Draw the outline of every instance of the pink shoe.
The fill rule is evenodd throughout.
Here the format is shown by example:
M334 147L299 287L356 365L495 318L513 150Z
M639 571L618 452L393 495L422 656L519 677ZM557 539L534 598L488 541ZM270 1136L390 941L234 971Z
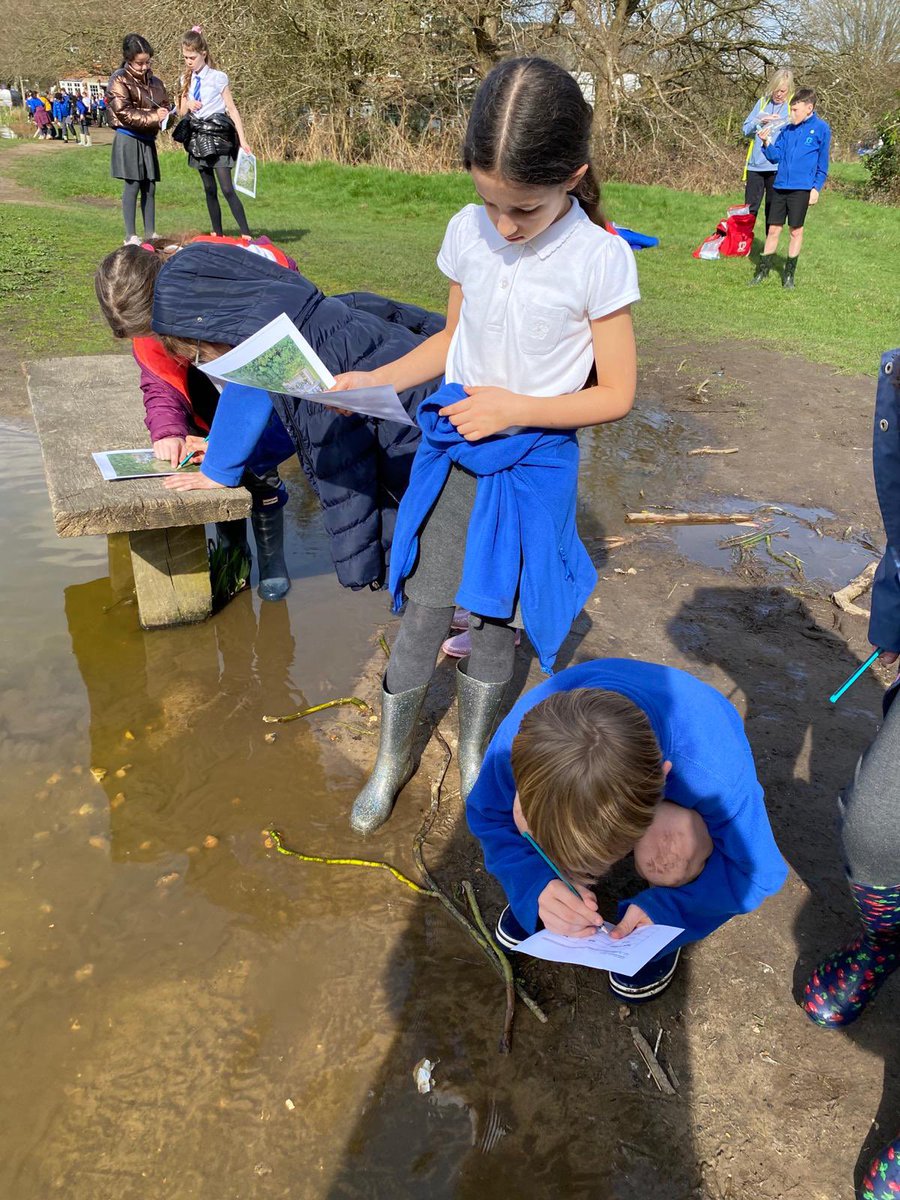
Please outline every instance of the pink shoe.
M461 659L469 656L471 652L471 638L468 630L453 637L446 639L441 646L441 651L448 657ZM519 647L521 643L521 631L516 629L515 646Z
M463 631L468 629L470 612L464 608L455 607L453 618L451 622L451 629L455 631Z

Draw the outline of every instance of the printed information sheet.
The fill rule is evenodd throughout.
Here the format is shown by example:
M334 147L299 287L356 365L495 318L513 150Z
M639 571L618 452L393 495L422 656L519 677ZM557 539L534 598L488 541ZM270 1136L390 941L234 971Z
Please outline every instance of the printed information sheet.
M286 314L282 314L238 346L212 362L200 365L200 369L212 378L225 382L234 382L268 391L311 399L332 407L408 425L416 424L407 414L394 388L389 386L368 388L329 393L335 381L328 369Z
M93 452L92 456L104 479L110 481L180 474L195 473L199 471L199 465L189 465L178 470L169 461L156 458L152 449L136 448L98 452Z

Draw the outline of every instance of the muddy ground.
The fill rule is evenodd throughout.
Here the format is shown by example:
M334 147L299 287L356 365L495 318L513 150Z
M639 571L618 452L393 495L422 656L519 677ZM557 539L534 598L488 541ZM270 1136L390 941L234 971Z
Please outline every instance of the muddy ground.
M643 657L691 670L730 697L744 717L779 845L791 867L789 883L760 912L733 922L690 952L671 993L635 1015L651 1041L662 1028L661 1056L674 1066L682 1087L674 1100L661 1097L639 1067L628 1032L635 1017L619 1010L591 972L527 963L521 974L554 1012L548 1029L520 1014L515 1052L508 1064L488 1060L500 1014L500 994L483 1014L485 1062L467 1070L490 1068L495 1103L509 1132L491 1156L502 1155L510 1195L778 1200L790 1197L849 1200L861 1165L893 1133L900 1115L896 1061L895 989L848 1036L827 1034L807 1023L794 1000L816 956L842 938L852 922L834 826L835 793L876 729L881 683L870 675L835 709L826 697L868 652L865 620L841 614L826 596L873 556L863 545L879 544L880 528L869 471L873 381L842 377L798 360L734 344L701 351L688 345L667 345L643 354L639 403L626 442L585 489L584 527L597 537L635 533L621 524L621 509L661 506L713 509L729 504L799 506L823 537L775 539L812 564L818 579L799 578L762 553L725 571L705 567L727 529L689 531L686 555L669 536L649 530L599 560L601 580L563 655L564 664L606 655ZM455 995L438 1000L430 962L420 963L391 1057L415 1062L418 1047L446 1044L454 1025ZM473 877L499 911L501 892L481 872L469 838L451 817L433 854L445 878ZM413 837L426 797L418 781L402 797L393 823ZM476 1158L463 1173L456 1195L478 1196L497 1171ZM380 1169L386 1190L391 1167L363 1151L347 1173ZM520 653L518 684L537 684L541 673L527 649ZM688 448L738 447L736 456L684 458ZM630 489L617 487L605 474L628 456ZM435 689L431 717L442 718L452 692ZM432 742L424 759L430 776L438 770L439 754ZM388 1067L383 1090L407 1084ZM361 1121L361 1135L369 1145L376 1115ZM452 741L453 712L441 724ZM612 910L615 888L600 895Z
M271 822L305 850L388 859L413 874L411 850L442 755L422 723L423 762L386 828L361 846L344 818L374 752L374 730L350 711L282 727L269 745L259 715L350 692L374 701L384 660L376 637L397 632L381 596L345 596L308 545L318 521L296 473L290 532L291 567L301 564L288 605L260 607L247 593L202 630L142 635L131 607L113 594L97 547L62 563L44 531L8 580L25 603L28 570L39 571L47 635L10 640L0 742L9 791L1 808L7 917L0 954L8 1082L0 1191L19 1200L137 1198L570 1197L615 1200L851 1200L860 1167L900 1122L895 979L867 1017L844 1036L813 1028L795 1004L797 983L853 923L833 824L835 794L876 729L884 674L869 673L836 708L826 698L867 654L866 620L841 614L827 597L871 559L882 538L869 468L873 384L748 345L643 344L638 405L627 423L585 436L581 524L601 577L558 665L605 655L638 656L690 669L729 696L744 715L777 838L792 872L782 893L686 953L677 982L660 1001L628 1015L608 995L602 975L520 960L521 978L550 1014L544 1026L519 1007L512 1056L496 1053L503 1008L501 985L435 903L417 898L383 874L307 866L267 852L259 831ZM738 563L717 545L733 528L668 533L625 525L625 512L653 506L753 511L805 565L803 574L760 550ZM441 882L471 878L491 918L503 903L464 827L452 765L426 857ZM22 512L46 523L20 374L7 361L2 387L6 434L29 455L28 506L14 496L5 545L22 534ZM639 1064L628 1028L636 1022L679 1077L678 1095L662 1097ZM426 715L455 742L451 665L441 664ZM416 1094L411 1069L423 1056L438 1061L432 1096ZM509 701L541 676L526 645ZM85 769L100 762L127 772L95 786ZM700 446L737 447L730 457L689 457ZM630 881L621 875L600 896L608 904Z

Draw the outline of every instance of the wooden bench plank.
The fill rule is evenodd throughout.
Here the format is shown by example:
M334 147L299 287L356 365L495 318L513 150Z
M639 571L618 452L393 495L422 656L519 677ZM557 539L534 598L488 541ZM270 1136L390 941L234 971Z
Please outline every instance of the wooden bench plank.
M40 441L56 532L62 537L191 526L246 517L252 504L249 493L243 488L173 493L164 488L160 479L105 482L91 456L91 452L150 445L138 383L138 368L129 354L48 359L27 364L28 388Z

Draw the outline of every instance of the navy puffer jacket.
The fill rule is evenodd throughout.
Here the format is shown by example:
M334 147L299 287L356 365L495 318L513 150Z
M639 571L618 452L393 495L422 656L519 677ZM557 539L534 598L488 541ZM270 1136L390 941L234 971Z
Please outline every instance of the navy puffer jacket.
M444 326L444 318L416 306L400 304L365 292L327 298L309 279L240 247L199 243L186 246L163 266L156 282L152 326L157 334L237 345L283 312L287 314L334 374L355 370L371 370L401 356ZM273 393L273 405L294 441L302 466L321 503L337 576L341 585L353 588L383 585L399 501L406 489L419 437L418 428L356 416L342 416L327 406ZM420 402L438 387L439 379L399 394L407 411L413 416Z

